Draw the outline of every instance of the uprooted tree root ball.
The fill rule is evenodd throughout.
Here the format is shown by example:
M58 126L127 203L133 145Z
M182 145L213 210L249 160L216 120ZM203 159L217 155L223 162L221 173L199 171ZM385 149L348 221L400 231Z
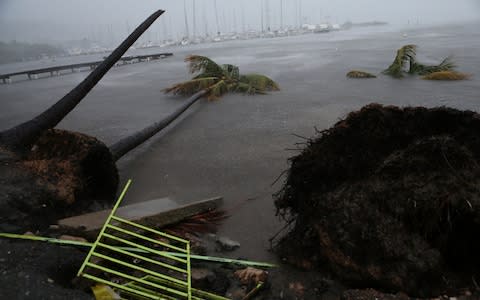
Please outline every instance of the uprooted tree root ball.
M52 129L44 132L25 156L17 160L13 155L9 161L0 160L0 177L5 191L0 196L0 224L6 223L22 227L26 230L38 229L49 224L59 218L88 210L93 203L99 203L110 204L114 199L118 183L118 175L116 166L108 147L95 138L79 133L62 130Z
M480 183L480 114L447 108L397 107L372 104L350 114L345 118L307 142L301 154L291 158L291 166L283 189L277 194L275 203L279 214L292 224L291 229L277 245L278 253L295 265L308 268L328 269L349 286L359 288L377 288L392 292L406 292L413 296L435 296L441 293L454 293L459 289L476 285L475 280L480 278Z

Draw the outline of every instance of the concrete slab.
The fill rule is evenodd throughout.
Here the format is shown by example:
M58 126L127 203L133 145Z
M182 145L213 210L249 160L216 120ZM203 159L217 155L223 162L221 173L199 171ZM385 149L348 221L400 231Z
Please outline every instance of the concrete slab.
M168 198L162 198L133 204L120 207L117 211L116 216L148 226L158 228L178 222L193 215L203 212L218 208L222 203L222 197L215 197L181 206L176 202ZM91 238L97 235L98 231L102 228L111 210L105 210L59 220L58 223L61 229L73 231L77 234Z

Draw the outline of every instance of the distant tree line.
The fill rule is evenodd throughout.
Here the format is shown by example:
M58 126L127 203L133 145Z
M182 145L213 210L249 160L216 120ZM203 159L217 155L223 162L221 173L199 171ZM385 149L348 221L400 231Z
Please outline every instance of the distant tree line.
M46 44L32 44L13 41L8 43L4 42L0 42L0 63L6 63L18 61L32 60L37 59L44 57L50 57L54 56L65 55L66 51L61 48Z

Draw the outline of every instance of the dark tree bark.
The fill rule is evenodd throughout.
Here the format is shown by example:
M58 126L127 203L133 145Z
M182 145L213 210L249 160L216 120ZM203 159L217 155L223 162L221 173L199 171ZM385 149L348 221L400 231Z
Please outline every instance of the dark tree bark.
M90 74L82 82L56 103L39 115L28 121L0 133L0 146L8 150L18 153L24 153L28 151L43 131L55 127L88 93L101 79L106 73L141 35L164 11L159 9L137 27L134 32L127 37L122 44L118 47Z
M120 140L111 146L109 147L113 157L114 161L116 161L124 155L138 146L166 127L170 124L192 105L197 101L206 94L206 89L193 95L182 105L178 108L171 114L162 120L151 125L131 135Z

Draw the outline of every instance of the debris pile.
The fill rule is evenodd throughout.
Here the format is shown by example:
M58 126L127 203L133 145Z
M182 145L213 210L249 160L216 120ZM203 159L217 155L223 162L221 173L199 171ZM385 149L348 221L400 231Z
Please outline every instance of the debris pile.
M378 288L392 292L405 292L412 296L437 296L447 292L456 293L459 289L475 285L475 278L479 278L480 224L480 114L447 108L397 107L371 104L358 111L350 113L346 118L307 142L301 154L291 158L291 166L284 187L276 196L275 203L279 214L291 224L291 229L276 246L279 254L293 264L306 268L328 269L349 286L359 288Z

